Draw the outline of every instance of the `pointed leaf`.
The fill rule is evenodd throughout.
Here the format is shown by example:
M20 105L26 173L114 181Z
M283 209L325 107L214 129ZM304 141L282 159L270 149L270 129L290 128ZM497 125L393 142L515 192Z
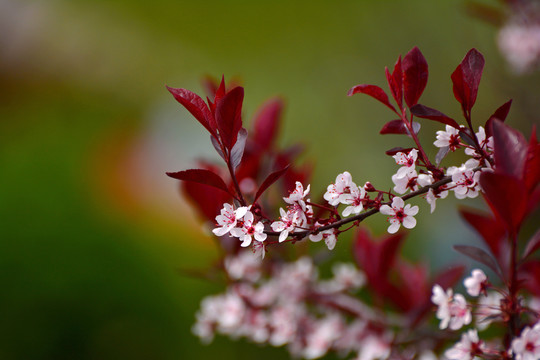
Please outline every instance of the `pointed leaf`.
M219 134L224 146L229 150L231 150L237 139L238 132L242 126L241 113L244 94L244 91L242 87L236 87L230 91L219 100L216 103L216 118L217 126L219 130Z
M540 229L539 229L528 242L523 254L523 259L527 258L529 256L535 252L539 249L540 249Z
M455 98L461 103L464 113L469 113L475 103L485 61L482 55L477 50L473 48L466 55L451 76L453 84L453 90Z
M209 170L203 169L190 169L185 171L173 172L167 172L166 174L170 177L180 180L193 182L213 187L219 189L232 195L229 190L227 186L220 176L213 172Z
M496 119L501 121L504 122L510 110L511 104L512 104L512 100L510 100L504 104L497 109L490 117L487 121L484 127L486 132L486 136L488 137L492 136L491 129L492 124L491 126L492 121Z
M523 173L527 156L527 151L528 145L526 140L521 133L500 121L498 120L493 120L491 126L491 131L493 135L495 167L497 173L502 173L510 175L520 179L522 178Z
M476 144L473 138L471 130L467 128L461 128L459 131L460 138L468 145L474 147L476 146Z
M382 103L388 107L393 111L397 113L393 105L389 101L388 95L384 91L384 90L379 87L375 85L371 85L361 84L362 85L357 85L350 89L347 96L351 96L355 94L360 93L368 95L374 98Z
M540 145L536 137L536 128L534 125L528 145L527 157L525 162L525 166L523 176L526 186L528 194L530 193L537 187L540 182Z
M214 119L207 105L201 97L194 93L188 90L179 88L173 88L166 86L167 90L172 94L177 101L181 104L204 126L212 135L216 135L216 127Z
M435 159L436 161L436 165L439 166L439 165L449 152L450 148L449 146L445 146L445 147L440 148L437 154Z
M400 109L402 108L402 100L403 96L402 92L403 84L402 79L403 81L403 76L401 64L401 56L400 56L394 66L392 74L389 71L387 67L385 67L385 73L390 90L393 97L396 101Z
M243 155L247 137L248 134L246 129L242 128L241 128L238 134L237 140L231 151L230 155L231 159L231 162L233 170L237 168L240 164Z
M395 119L397 120L392 120L387 123L381 128L380 133L381 134L402 134L410 136L409 130L408 130L406 126L401 119ZM419 131L421 127L421 125L417 122L413 122L413 130L417 135Z
M393 156L400 152L408 153L414 148L393 147L395 148L390 149L385 152L386 155Z
M460 208L459 211L460 215L475 229L482 238L487 246L488 246L497 259L501 259L501 256L505 255L502 250L504 249L503 245L507 238L506 230L501 222L487 214L483 214L475 210L471 210L466 208Z
M500 276L500 272L497 264L493 258L484 250L477 247L464 245L456 245L452 247L460 253L469 257L472 259L477 261L487 266L488 267Z
M527 195L523 182L509 175L505 174L492 173L488 172L483 172L480 176L480 184L484 192L484 195L490 207L499 220L506 224L508 230L517 232L523 220L527 210Z
M211 134L210 139L212 144L217 152L224 161L227 162L227 159L221 148L221 146L217 139L213 136Z
M290 165L288 165L282 169L269 174L260 186L255 196L253 203L255 203L265 190L282 176L283 176L288 169L289 169Z
M444 289L446 289L454 286L461 278L465 269L465 266L454 266L436 275L432 283L434 284L438 284Z
M423 55L417 47L414 47L403 59L402 63L404 96L406 104L410 107L416 104L421 96L426 86L428 78L428 65Z
M461 129L460 128L459 124L453 119L447 116L441 112L435 109L420 104L416 104L410 108L412 114L418 117L432 120L449 125L457 129Z
M276 98L268 101L262 106L255 117L254 124L254 134L253 138L255 143L263 150L266 150L272 147L279 130L281 118L283 110L283 100Z

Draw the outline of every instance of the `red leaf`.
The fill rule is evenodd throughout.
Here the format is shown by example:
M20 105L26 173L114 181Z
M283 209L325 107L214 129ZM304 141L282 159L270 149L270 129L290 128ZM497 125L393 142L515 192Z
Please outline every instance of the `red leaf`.
M518 179L522 179L525 166L525 162L527 157L527 150L528 146L526 140L521 133L498 120L493 120L491 125L491 131L493 135L494 147L495 168L497 173L507 174L513 176Z
M469 257L472 259L477 261L487 266L497 274L501 277L501 274L497 264L493 258L484 250L477 247L472 246L460 245L454 245L453 248L460 253Z
M390 149L385 152L386 155L393 156L400 152L408 153L414 148L393 147L395 148Z
M193 182L213 187L219 189L232 195L229 191L227 186L220 176L213 172L209 170L203 169L190 169L185 171L173 172L167 172L166 174L170 177L180 180Z
M213 136L216 136L216 127L215 123L214 118L207 105L201 97L190 91L185 89L177 88L173 88L166 86L167 90L173 95L175 99L185 107Z
M523 182L513 177L506 174L483 172L480 177L480 184L484 192L484 195L490 207L499 220L503 221L510 232L517 232L526 213L527 209L527 196Z
M416 104L410 108L411 113L419 118L423 118L433 120L445 124L449 125L459 130L460 128L459 124L453 119L447 116L441 112L435 109L420 104Z
M242 87L236 87L223 96L224 97L216 101L216 118L217 126L219 130L219 134L224 145L227 149L231 150L237 139L238 132L242 126L241 114L244 91Z
M536 129L534 126L533 128L529 142L526 160L524 169L523 178L525 182L528 194L530 193L537 187L540 182L540 145L537 140L536 135Z
M261 150L267 150L271 148L278 133L283 109L283 100L276 98L268 101L261 107L254 119L254 133L253 137L254 141Z
M215 222L215 218L222 208L224 203L230 203L232 199L231 195L215 188L194 182L184 181L181 184L182 191L190 201L193 207L198 210L200 216L208 221Z
M432 283L434 284L438 284L444 289L446 289L454 286L461 278L465 269L464 266L455 266L444 271L436 275Z
M540 229L539 229L528 242L523 254L523 259L527 258L529 256L539 249L540 247Z
M510 100L504 104L497 109L490 117L486 122L485 126L484 127L486 132L486 136L488 137L492 136L491 129L492 124L491 126L492 121L496 119L501 121L504 122L510 110L511 104L512 104L512 100Z
M396 101L400 109L402 108L403 90L403 76L401 62L401 55L396 62L393 71L391 75L388 69L389 68L385 68L385 72L387 79L387 81L393 97Z
M451 77L453 84L453 90L455 98L461 103L464 113L469 113L475 103L485 61L482 55L477 50L473 48L466 55L460 64L452 74Z
M401 134L410 135L409 131L401 119L398 119L387 122L380 131L380 134ZM413 122L413 130L416 134L419 132L420 128L420 124L416 122Z
M397 113L393 105L389 101L387 94L379 87L375 85L371 85L361 84L362 85L357 85L350 89L347 96L351 96L358 93L366 94L374 98L382 103L388 107L393 111Z
M503 244L507 239L505 227L498 221L487 214L484 214L464 208L460 208L459 212L464 219L479 233L494 255L499 260L508 254L501 252L503 248Z
M282 176L283 176L288 169L289 169L290 165L287 165L286 167L280 170L274 172L268 175L259 188L255 196L253 203L255 203L265 190Z
M403 73L403 85L405 102L410 107L416 104L421 96L426 86L428 79L428 65L424 57L418 48L419 47L415 47L409 51L403 59L402 65Z

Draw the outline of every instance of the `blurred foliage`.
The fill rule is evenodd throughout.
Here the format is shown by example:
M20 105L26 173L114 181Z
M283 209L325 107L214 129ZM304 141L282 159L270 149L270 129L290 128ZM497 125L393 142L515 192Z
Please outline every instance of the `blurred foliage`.
M463 14L460 1L287 1L52 1L0 0L0 169L0 274L2 289L0 300L0 359L198 359L216 356L239 359L288 357L285 351L219 339L205 348L189 332L201 297L219 291L222 286L184 275L179 269L205 269L217 256L211 240L178 196L176 183L164 176L164 172L184 169L211 147L201 128L165 91L164 84L201 91L199 81L204 74L240 78L246 88L245 115L246 120L263 100L279 93L287 102L282 144L300 141L307 145L306 159L315 159L317 166L311 189L323 189L340 171L349 170L360 183L368 180L389 187L394 163L382 153L406 139L375 136L385 120L390 120L387 110L367 97L346 98L347 89L358 83L384 84L384 66L392 66L398 55L418 44L430 64L430 80L422 102L457 117L460 108L452 99L450 74L469 48L476 47L486 56L486 68L475 113L483 120L508 98L515 98L509 122L528 133L532 123L538 123L538 75L517 79L507 72L494 44L495 29ZM445 264L448 248L429 239L451 242L472 234L455 232L452 221L458 221L450 200L427 221L427 204L408 248L413 257L420 243ZM424 142L432 143L437 125L423 123ZM350 258L348 241L342 240L336 252L344 259ZM384 218L368 222L377 232L385 231Z

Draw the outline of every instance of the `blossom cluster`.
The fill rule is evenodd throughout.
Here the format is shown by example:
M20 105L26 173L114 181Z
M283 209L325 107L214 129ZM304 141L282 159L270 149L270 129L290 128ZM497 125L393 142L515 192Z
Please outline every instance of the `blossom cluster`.
M204 220L211 223L223 255L222 264L228 281L226 292L203 299L193 332L207 343L217 334L275 346L286 346L293 357L315 359L331 352L361 360L390 359L432 359L465 360L494 358L525 360L540 359L540 299L540 261L533 256L540 248L540 231L523 241L522 226L533 214L540 201L540 146L534 132L529 140L505 123L512 101L504 103L480 126L473 126L472 113L484 65L484 57L475 48L469 51L451 76L454 96L461 106L464 120L463 124L437 110L418 103L428 80L427 62L416 46L385 73L393 103L383 89L375 85L355 85L347 95L365 94L382 103L399 118L383 125L380 133L406 135L413 144L408 148L397 147L386 151L398 167L391 179L394 188L375 187L369 180L359 186L348 171L341 172L323 193L314 196L309 180L310 166L291 167L299 153L298 148L278 149L276 142L282 108L281 100L271 100L256 113L249 131L242 126L243 87L228 88L224 82L206 84L210 92L206 100L186 89L167 88L172 94L209 132L212 145L227 167L202 162L200 168L166 174L182 182L182 189ZM445 199L451 191L460 200L482 196L489 206L489 213L463 208L459 210L463 218L481 237L488 249L467 245L454 245L456 251L490 269L503 285L499 286L480 269L475 269L463 283L473 303L452 289L463 273L463 266L453 266L434 276L429 276L426 264L409 262L399 251L406 234L401 228L414 229L420 208L409 201L416 197L424 197L433 213L438 199ZM320 279L314 262L307 256L294 260L285 244L321 242L331 251L337 246L340 234L356 227L352 250L355 265L345 264L335 265L331 279ZM445 124L430 140L438 151L433 159L419 137L420 119ZM360 225L365 219L379 213L388 217L388 234L378 239ZM464 163L442 165L448 154L460 150L467 159ZM427 318L434 306L440 332L433 332ZM458 342L455 332L464 329Z

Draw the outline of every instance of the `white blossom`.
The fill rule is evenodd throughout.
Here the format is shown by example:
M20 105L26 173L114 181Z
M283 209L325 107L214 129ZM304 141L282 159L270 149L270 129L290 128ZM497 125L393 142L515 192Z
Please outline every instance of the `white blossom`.
M478 296L485 289L487 282L487 277L483 271L479 269L474 269L470 277L469 277L464 280L464 284L467 290L467 293L472 296Z
M411 206L410 204L404 205L404 201L399 197L394 197L392 203L392 207L385 204L380 207L380 212L385 215L390 215L391 217L387 219L391 224L388 229L388 232L392 234L397 232L399 230L401 223L406 228L411 229L416 226L416 220L414 217L418 212L418 206Z
M535 324L534 328L525 327L518 338L514 339L512 342L512 351L515 356L516 360L536 360L540 359L540 322Z
M485 344L478 338L477 330L473 329L469 329L466 333L462 334L461 340L457 343L451 348L447 350L444 354L449 360L472 360L475 356L483 353L486 349Z
M238 220L242 219L248 211L248 207L240 207L235 210L232 205L225 203L221 210L221 214L216 217L217 224L221 226L212 230L216 236L223 236L236 226Z

